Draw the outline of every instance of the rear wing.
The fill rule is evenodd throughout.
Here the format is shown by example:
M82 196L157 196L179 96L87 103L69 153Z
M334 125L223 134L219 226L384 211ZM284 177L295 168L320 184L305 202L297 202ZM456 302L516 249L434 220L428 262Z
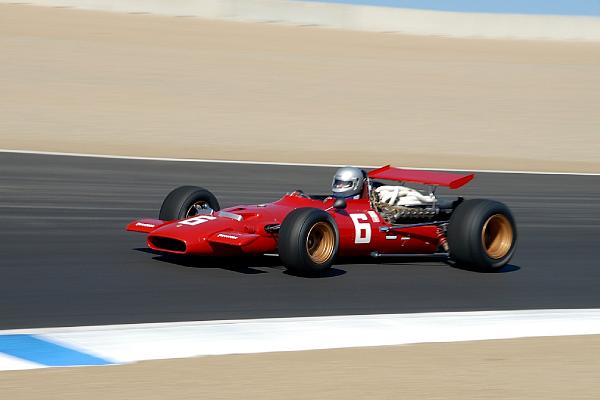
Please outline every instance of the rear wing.
M383 167L373 170L368 173L368 177L372 179L379 179L410 182L415 182L428 185L445 186L454 189L460 188L469 182L474 178L474 174L457 174L453 173L406 169L396 168L388 165Z

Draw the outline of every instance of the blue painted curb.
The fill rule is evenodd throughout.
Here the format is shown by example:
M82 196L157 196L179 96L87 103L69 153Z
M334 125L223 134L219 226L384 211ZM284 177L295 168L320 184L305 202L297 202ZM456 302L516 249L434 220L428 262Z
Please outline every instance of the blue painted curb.
M113 362L54 343L42 339L33 335L18 334L12 335L0 335L0 352L18 358L32 362L48 366L73 366L96 365L104 365L113 364Z

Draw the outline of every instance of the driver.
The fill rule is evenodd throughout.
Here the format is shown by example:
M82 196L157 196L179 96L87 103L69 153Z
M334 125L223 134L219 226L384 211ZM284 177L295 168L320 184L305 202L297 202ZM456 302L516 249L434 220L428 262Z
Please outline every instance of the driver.
M356 199L360 198L363 190L364 181L366 180L366 173L361 169L354 167L347 166L338 169L333 177L332 188L333 196L337 198Z

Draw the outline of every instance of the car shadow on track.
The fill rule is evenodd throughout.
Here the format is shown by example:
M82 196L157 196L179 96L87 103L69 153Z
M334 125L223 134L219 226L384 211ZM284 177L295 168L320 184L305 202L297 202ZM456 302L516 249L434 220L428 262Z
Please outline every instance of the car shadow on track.
M522 268L513 264L508 264L499 269L495 270L488 271L484 271L462 266L457 265L451 262L446 261L445 263L451 267L457 269L476 273L485 274L498 274L514 272L518 271Z
M520 270L519 266L509 264L498 270L490 271L482 271L457 265L451 261L437 257L405 257L378 259L374 259L370 257L346 257L336 260L335 266L320 274L312 275L302 275L286 270L277 256L194 257L165 254L146 248L136 248L134 250L154 255L153 260L190 268L202 269L207 268L217 268L248 275L255 275L269 273L264 268L279 271L287 275L310 279L329 278L343 275L348 272L339 266L354 264L373 265L404 265L413 267L425 263L429 264L433 263L461 270L478 273L489 273L493 274L514 272Z
M397 265L416 266L427 263L429 265L434 263L440 266L445 266L460 270L483 274L493 274L515 272L522 268L513 264L508 264L499 269L490 271L484 271L459 265L448 259L433 256L431 257L423 256L405 257L398 257L380 258L374 259L369 257L355 258L350 261L346 260L348 262L365 264L388 265Z
M153 260L190 268L195 268L199 269L206 268L218 268L243 274L252 275L268 273L264 268L280 271L287 275L296 276L306 278L324 278L340 276L346 273L346 271L338 268L331 268L322 274L309 276L304 276L295 274L289 271L285 270L277 256L215 257L194 257L163 254L147 248L136 248L134 250L154 255Z
M333 267L332 267L321 273L312 275L304 275L298 274L288 270L283 271L284 274L296 277L308 279L315 279L328 278L335 277L343 275L347 273L345 270Z

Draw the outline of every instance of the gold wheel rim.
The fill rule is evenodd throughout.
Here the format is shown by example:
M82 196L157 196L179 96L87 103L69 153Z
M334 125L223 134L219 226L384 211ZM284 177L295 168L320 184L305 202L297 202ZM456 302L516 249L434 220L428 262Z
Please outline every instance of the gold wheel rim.
M307 253L312 261L317 264L323 264L331 259L333 255L335 244L335 234L331 225L325 222L319 222L314 225L310 229L307 237L306 244Z
M499 214L495 214L488 218L483 227L482 232L482 240L483 246L488 256L493 259L500 259L506 256L512 247L514 233L512 225L506 216Z

